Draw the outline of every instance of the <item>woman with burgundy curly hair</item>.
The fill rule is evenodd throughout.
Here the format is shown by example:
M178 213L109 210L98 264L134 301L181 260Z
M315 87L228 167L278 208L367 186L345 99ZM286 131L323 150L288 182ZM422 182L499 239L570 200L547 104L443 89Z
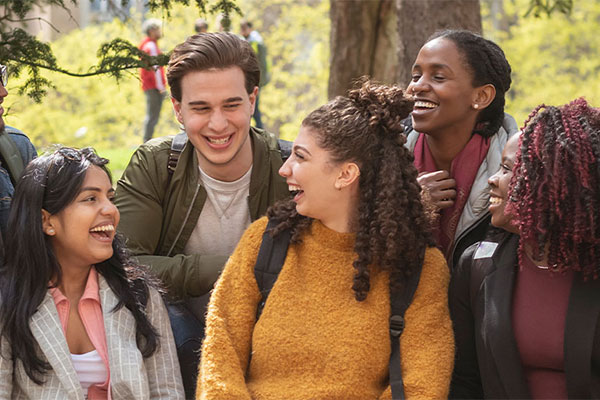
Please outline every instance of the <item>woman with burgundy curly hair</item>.
M348 97L338 97L307 116L294 143L292 155L280 169L295 197L277 204L269 212L269 219L278 221L271 233L276 238L283 232L291 233L291 240L284 263L257 323L257 307L261 297L254 274L254 268L268 218L257 221L247 230L217 284L210 302L197 397L215 399L238 398L287 399L328 398L360 399L391 398L388 371L390 356L390 293L401 292L409 279L420 271L419 286L405 315L406 327L401 337L401 361L406 398L445 398L448 393L454 349L446 296L449 274L443 255L435 247L420 200L420 189L412 157L406 147L401 121L412 110L412 102L404 97L402 89L366 83L350 92Z
M452 385L451 398L578 398L600 398L600 281L598 277L600 269L600 109L591 107L581 98L561 107L540 106L534 110L520 138L511 138L506 145L500 170L490 178L492 224L503 229L488 240L471 246L462 256L451 284L450 305L456 333L457 359Z

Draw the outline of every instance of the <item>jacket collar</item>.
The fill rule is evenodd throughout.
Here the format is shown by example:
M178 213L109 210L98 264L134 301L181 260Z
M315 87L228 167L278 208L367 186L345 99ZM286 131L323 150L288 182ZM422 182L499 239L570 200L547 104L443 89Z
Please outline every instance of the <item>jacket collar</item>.
M504 119L502 125L496 134L490 138L490 147L485 159L480 166L467 201L459 219L455 235L455 240L466 230L478 221L487 211L489 200L489 188L487 182L488 178L496 172L500 164L502 151L509 137L518 131L518 125L512 116L504 113ZM412 153L420 134L413 129L411 124L407 131L407 140L405 145Z
M254 127L250 127L249 134L252 145L253 159L252 169L248 200L251 219L253 221L262 216L275 199L283 198L289 193L284 179L278 176L278 171L283 163L279 154L277 138L272 134L268 132ZM193 181L198 182L199 176L198 161L192 145L186 146L179 163L187 161L184 158L191 158L186 162L192 162L192 167ZM198 195L198 201L203 205L207 195L205 190L202 186ZM202 207L198 207L195 211L195 215L191 215L192 221L197 221Z
M253 162L249 192L248 203L252 222L259 218L270 204L268 194L269 176L273 168L276 174L282 164L279 160L273 159L271 152L274 143L269 144L269 133L251 126L250 131L250 138L252 143L253 155ZM277 149L275 138L275 150Z
M70 399L83 399L83 392L76 372L71 361L70 352L52 294L48 291L38 309L33 315L30 322L30 328L35 339L38 343L41 351L48 361L57 377ZM117 348L122 345L118 341L119 337L114 319L110 314L117 311L113 311L118 302L117 298L111 290L103 276L98 273L98 292L103 314L108 349ZM111 370L111 381L115 380L112 375L118 370L109 366Z
M498 375L509 398L530 398L529 392L512 327L512 307L513 291L518 263L517 256L519 239L517 235L506 235L500 242L491 259L493 270L483 281L481 291L484 295L486 312L481 329L492 354L492 358L497 365ZM570 293L565 328L564 353L568 398L596 398L599 393L592 393L593 379L597 379L592 374L592 360L597 333L596 327L600 318L600 280L584 282L581 274L576 273Z
M250 132L253 143L253 160L259 162L254 162L249 191L249 208L252 221L256 220L265 214L268 207L272 205L278 200L289 197L290 193L286 182L284 178L280 176L278 172L283 163L278 140L276 136L266 131L251 127Z
M78 378L71 361L70 353L55 304L52 296L48 290L38 309L33 315L30 322L30 328L35 339L38 343L41 351L45 356L70 399L83 399L83 394Z
M484 339L484 343L487 342L493 359L497 366L498 375L508 398L531 398L525 378L519 353L513 331L512 320L512 296L516 272L519 237L515 235L507 235L502 239L492 257L493 271L484 280L480 291L484 297L485 316L481 324L481 328Z

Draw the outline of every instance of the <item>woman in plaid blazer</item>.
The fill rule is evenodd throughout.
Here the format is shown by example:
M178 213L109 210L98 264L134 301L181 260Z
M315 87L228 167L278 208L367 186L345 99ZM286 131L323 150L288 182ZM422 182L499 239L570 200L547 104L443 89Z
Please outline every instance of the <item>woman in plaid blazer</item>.
M51 154L40 157L29 164L17 186L10 216L4 263L0 269L0 398L67 399L183 399L181 378L168 317L156 285L143 269L128 258L121 240L115 234L120 215L113 203L114 192L105 159L101 158L90 148L79 150L63 147Z

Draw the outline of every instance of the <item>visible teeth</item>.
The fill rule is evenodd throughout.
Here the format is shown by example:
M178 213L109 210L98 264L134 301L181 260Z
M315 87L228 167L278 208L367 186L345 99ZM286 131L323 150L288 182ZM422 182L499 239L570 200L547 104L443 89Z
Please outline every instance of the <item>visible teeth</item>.
M221 145L219 144L224 144L228 142L230 138L230 136L228 137L222 138L220 139L208 138L209 142L213 143L214 144Z
M113 225L111 224L107 225L106 225L93 228L89 231L94 232L99 232L114 231L115 229Z
M496 205L502 203L502 199L498 197L490 197L490 201L489 199L490 204L492 204Z
M416 101L414 107L425 108L434 108L438 106L434 103L425 101Z
M289 191L297 191L301 190L299 186L290 184L287 186L289 187Z

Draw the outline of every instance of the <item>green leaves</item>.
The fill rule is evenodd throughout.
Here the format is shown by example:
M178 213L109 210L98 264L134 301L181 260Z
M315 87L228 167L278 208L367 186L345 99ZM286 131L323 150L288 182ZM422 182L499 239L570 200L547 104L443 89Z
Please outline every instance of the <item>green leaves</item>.
M50 80L41 76L40 70L49 70L75 77L84 77L107 74L117 79L122 78L124 72L138 68L147 68L152 65L166 65L168 61L168 55L163 55L156 57L151 57L140 51L136 46L121 38L117 38L101 45L97 52L98 61L89 65L81 71L76 71L59 65L50 46L20 28L14 28L14 22L23 22L32 19L25 16L36 6L54 5L64 9L68 12L64 0L0 0L0 6L4 6L4 14L0 16L0 61L8 65L13 76L18 76L24 70L29 77L19 89L19 93L23 93L38 102L42 101L52 86ZM241 11L234 0L213 0L213 4L210 8L211 13L221 12L224 16L224 21L230 21L230 16L233 12L241 16ZM169 17L175 5L189 5L189 0L148 0L148 6L151 11L161 10ZM194 4L200 12L204 13L210 0L194 0ZM119 0L123 6L129 6L129 0ZM70 0L72 4L77 4L79 0ZM35 17L43 23L50 22Z
M530 0L530 4L529 7L524 15L526 17L532 14L535 18L540 18L541 14L545 13L549 18L555 11L561 13L568 15L571 13L573 6L573 0ZM587 0L580 0L585 1Z
M597 87L600 80L600 37L597 33L600 19L600 2L583 0L575 1L570 14L554 13L551 18L523 18L523 11L529 4L531 0L504 0L505 19L510 21L506 31L493 31L490 26L484 26L484 34L496 41L503 49L512 67L513 84L507 95L507 112L513 115L519 124L523 123L533 108L540 104L562 105L583 95L593 105L600 105L600 92Z
M232 14L242 15L242 11L236 4L229 0L217 0L215 4L210 8L210 13L217 13L220 11L222 14L221 25L225 31L231 31L231 18Z

